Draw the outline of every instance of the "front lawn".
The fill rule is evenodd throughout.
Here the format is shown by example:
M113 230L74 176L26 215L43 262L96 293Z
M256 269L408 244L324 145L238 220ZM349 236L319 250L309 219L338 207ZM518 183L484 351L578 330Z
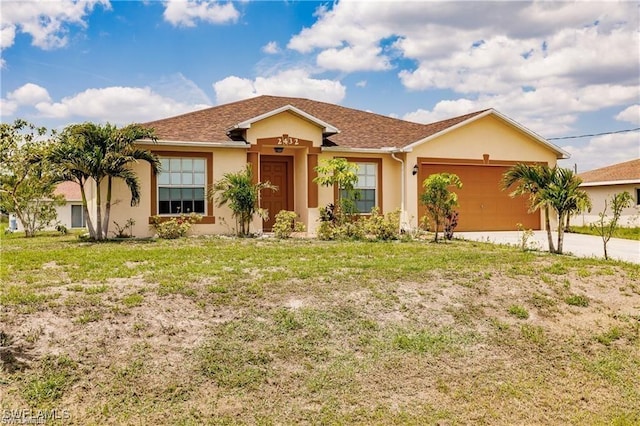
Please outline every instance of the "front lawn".
M3 373L0 377L0 414L24 410L65 413L59 424L345 424L639 424L640 412L640 266L619 262L557 256L482 243L459 241L443 244L423 242L322 242L311 240L196 238L168 241L79 242L74 236L46 236L29 239L3 235L0 271L0 351Z
M640 240L640 227L618 227L615 231L613 235L614 238L618 238L634 240ZM580 234L595 235L599 236L599 234L588 226L571 226L571 232Z

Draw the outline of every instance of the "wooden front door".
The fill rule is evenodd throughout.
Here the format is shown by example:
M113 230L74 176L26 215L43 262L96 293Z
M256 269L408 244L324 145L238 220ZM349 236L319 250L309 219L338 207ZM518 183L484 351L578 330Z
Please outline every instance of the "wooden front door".
M278 187L278 191L268 190L262 191L261 198L261 207L268 210L269 214L268 220L263 220L263 231L268 232L272 230L275 220L275 216L279 211L284 210L292 211L294 207L293 196L293 157L283 156L272 156L262 155L260 158L260 181L264 182L268 181L272 184Z

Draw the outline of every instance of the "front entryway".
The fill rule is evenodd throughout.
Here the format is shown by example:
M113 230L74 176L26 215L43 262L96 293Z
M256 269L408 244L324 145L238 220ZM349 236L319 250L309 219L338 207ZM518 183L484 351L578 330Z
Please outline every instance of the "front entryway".
M260 181L264 182L268 181L272 184L278 187L278 191L268 190L264 190L261 195L261 207L268 210L269 214L268 220L263 220L263 231L268 232L272 230L275 219L275 215L281 210L288 210L292 211L294 208L293 193L293 157L285 156L272 156L262 155L260 158Z

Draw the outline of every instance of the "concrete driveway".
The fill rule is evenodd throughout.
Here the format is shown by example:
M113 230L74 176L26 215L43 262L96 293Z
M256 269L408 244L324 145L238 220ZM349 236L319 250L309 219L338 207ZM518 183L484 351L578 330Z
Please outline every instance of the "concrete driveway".
M565 233L564 236L563 253L581 257L591 257L604 258L603 245L601 237L581 234ZM456 232L454 237L469 240L512 245L520 247L522 239L522 232L516 231L489 231L487 232ZM609 258L619 260L640 264L640 241L612 238L608 243L607 247ZM534 235L529 240L528 244L529 248L548 252L547 235L546 231L534 231ZM557 232L553 233L554 245L557 240Z

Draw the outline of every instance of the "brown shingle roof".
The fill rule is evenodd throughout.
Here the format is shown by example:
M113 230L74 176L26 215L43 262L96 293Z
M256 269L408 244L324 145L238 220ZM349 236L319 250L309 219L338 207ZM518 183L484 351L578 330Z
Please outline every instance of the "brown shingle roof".
M154 128L158 139L172 141L219 142L232 141L226 132L234 125L279 108L290 105L338 128L340 133L328 136L328 143L351 148L378 148L395 146L400 148L427 137L482 113L486 110L476 112L426 125L406 121L337 105L307 99L264 95L156 121L145 123L145 126Z
M79 185L77 183L69 181L65 181L58 184L54 192L55 195L63 195L67 201L74 201L81 200L81 193Z
M584 183L595 182L617 181L640 180L640 159L633 160L608 166L579 174Z

